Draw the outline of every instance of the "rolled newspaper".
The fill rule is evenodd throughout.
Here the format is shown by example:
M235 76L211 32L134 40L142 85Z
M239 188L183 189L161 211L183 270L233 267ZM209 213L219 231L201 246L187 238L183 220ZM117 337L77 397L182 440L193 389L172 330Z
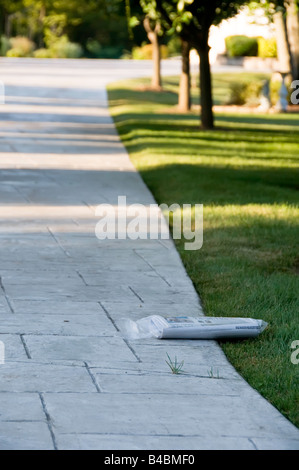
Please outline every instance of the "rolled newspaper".
M245 338L256 337L267 327L267 323L262 320L249 318L227 317L205 317L207 316L197 317L182 316L174 317L164 317L157 315L153 315L134 321L127 319L124 323L124 330L127 337L133 339L155 337L161 339L209 339L232 338Z

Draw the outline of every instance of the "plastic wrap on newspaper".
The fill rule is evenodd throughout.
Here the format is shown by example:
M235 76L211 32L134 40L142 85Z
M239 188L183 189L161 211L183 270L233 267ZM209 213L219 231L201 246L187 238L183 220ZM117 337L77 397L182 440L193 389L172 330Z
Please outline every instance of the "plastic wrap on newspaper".
M182 316L174 317L164 317L157 315L152 315L136 321L126 319L123 324L123 330L126 337L131 339L135 339L155 337L161 339L209 339L232 338L245 338L256 337L267 327L267 323L262 320L249 318L219 317L205 317L207 316L197 317Z

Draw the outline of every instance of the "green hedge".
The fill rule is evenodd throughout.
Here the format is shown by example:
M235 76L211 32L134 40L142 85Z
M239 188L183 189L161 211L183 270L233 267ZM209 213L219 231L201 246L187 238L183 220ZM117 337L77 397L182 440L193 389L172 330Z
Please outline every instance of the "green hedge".
M144 44L140 47L134 47L132 50L132 58L136 60L151 60L152 58L152 49L153 49L151 44ZM161 45L160 48L161 59L166 59L169 55L168 51L168 47L165 45Z
M238 35L234 36L230 36L225 39L226 48L227 54L230 57L257 56L258 54L258 42L257 38L253 38L245 36Z
M227 55L230 57L257 56L263 58L277 58L277 46L275 38L254 37L250 37L239 35L234 36L230 36L225 39Z
M267 39L259 36L258 41L258 56L262 58L276 58L277 56L277 47L276 40L275 38L271 38Z
M253 80L235 82L230 83L230 95L228 100L226 104L231 105L245 105L254 106L260 104L260 95L262 91L264 84L264 79L257 79ZM279 94L281 86L281 81L277 80L270 80L269 84L270 100L273 107L276 104L279 98ZM288 101L290 104L290 99L292 90L289 83L287 85L288 93Z

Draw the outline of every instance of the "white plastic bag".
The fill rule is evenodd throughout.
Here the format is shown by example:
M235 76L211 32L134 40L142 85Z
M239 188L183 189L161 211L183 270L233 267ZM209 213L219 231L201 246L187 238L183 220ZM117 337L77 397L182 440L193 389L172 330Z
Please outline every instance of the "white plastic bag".
M139 339L155 337L157 338L161 338L161 334L164 329L168 327L168 323L163 317L156 315L145 317L135 321L128 319L123 319L121 329L125 336L129 339Z
M190 317L186 316L174 317L164 317L156 315L152 315L136 321L126 319L123 324L123 329L125 336L129 339L138 339L154 337L161 339L208 339L231 338L243 338L256 337L267 327L267 323L262 320L247 318L219 317Z

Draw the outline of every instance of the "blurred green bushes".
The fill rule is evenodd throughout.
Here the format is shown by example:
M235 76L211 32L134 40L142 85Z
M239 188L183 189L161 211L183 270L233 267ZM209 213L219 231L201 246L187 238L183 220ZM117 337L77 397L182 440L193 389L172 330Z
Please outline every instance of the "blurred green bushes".
M256 80L233 82L229 85L230 91L230 95L227 104L232 105L240 105L257 106L260 102L260 98L265 81L264 79L259 79L261 80ZM269 82L269 96L272 107L277 104L279 97L279 93L282 83L279 79L274 76ZM289 83L286 83L289 93L289 104L292 90Z
M228 57L246 57L244 56L267 58L277 58L277 47L275 38L250 37L239 35L234 36L229 36L225 38L226 50Z
M26 37L21 36L13 37L8 39L6 36L2 36L0 40L0 55L10 57L25 57L48 58L78 58L83 56L84 52L82 46L76 43L70 42L67 36L64 35L59 38L55 38L55 40L49 43L49 47L45 48L36 49L36 44Z

